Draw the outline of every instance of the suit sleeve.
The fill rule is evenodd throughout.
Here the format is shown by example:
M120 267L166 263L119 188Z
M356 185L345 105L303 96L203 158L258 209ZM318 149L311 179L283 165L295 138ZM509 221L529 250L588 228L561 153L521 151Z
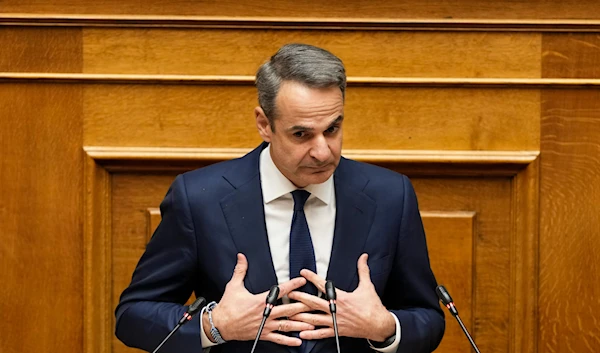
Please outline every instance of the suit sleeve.
M444 314L440 307L435 290L437 284L430 265L425 235L418 207L417 199L413 188L407 177L403 176L404 190L404 198L398 246L392 276L398 280L390 281L384 295L384 303L389 310L394 313L400 322L401 332L401 339L397 351L399 353L428 353L436 349L442 339L445 328Z
M195 232L185 187L184 176L180 175L176 178L160 206L162 217L161 222L150 241L133 274L130 285L123 292L115 312L116 318L116 336L128 346L142 349L151 352L176 325L185 312L185 303L193 291L193 281L197 273L197 253ZM197 353L201 351L199 314L185 325L161 348L161 352Z

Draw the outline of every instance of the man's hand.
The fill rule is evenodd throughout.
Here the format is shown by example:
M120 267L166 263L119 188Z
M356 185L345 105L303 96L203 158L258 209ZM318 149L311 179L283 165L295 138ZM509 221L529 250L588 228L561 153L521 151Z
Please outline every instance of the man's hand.
M358 261L359 284L355 291L350 293L336 289L337 299L337 321L340 336L363 338L379 342L384 341L395 333L395 321L391 314L383 305L375 290L370 278L370 271L367 264L368 254L362 254ZM300 333L300 338L309 340L320 339L334 336L332 317L329 313L329 306L327 300L302 292L296 291L289 294L289 298L308 305L313 310L319 310L328 314L297 313L289 319L317 326L327 326L314 330L305 330ZM301 275L314 284L321 292L325 293L325 280L313 272L305 269L301 271Z
M247 258L242 254L238 254L236 266L232 277L226 286L223 297L212 313L214 325L220 332L223 339L227 341L235 340L240 341L254 340L259 328L265 306L265 302L268 292L253 295L244 287L244 280L248 267ZM294 346L301 346L300 338L290 337L274 331L287 332L309 330L314 330L314 326L308 323L284 319L280 320L275 319L289 317L311 309L302 302L275 306L266 322L260 339L274 342L281 345ZM279 285L280 290L279 298L304 285L306 281L303 277L299 277ZM202 325L206 334L210 338L210 324L206 314Z

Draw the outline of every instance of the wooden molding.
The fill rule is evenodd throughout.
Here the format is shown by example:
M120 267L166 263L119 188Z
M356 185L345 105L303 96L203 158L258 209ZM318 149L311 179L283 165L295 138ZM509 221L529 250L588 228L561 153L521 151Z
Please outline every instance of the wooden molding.
M357 150L347 149L342 152L345 157L360 161L387 166L393 165L412 175L434 174L438 175L514 175L537 159L540 151L442 151L400 150ZM122 147L84 146L85 153L109 171L142 170L188 170L204 164L217 162L240 157L247 153L251 149L237 148L174 148L152 147Z
M231 85L254 86L255 76L222 75L218 76L206 75L159 75L137 74L96 74L74 73L32 73L0 72L0 83L13 82L57 83L136 84L206 85ZM435 87L443 87L460 88L464 87L485 88L600 88L600 79L569 79L551 78L547 79L535 78L441 78L437 77L429 78L385 77L348 77L348 85L354 87L418 87L422 88Z
M110 202L111 198L110 176L107 170L98 165L92 157L86 154L84 170L84 221L83 225L84 247L84 306L83 310L84 318L83 352L88 353L103 353L111 351L111 341L113 333L113 318L112 313L114 309L111 304L112 293L111 260L112 255L111 218Z
M513 180L512 190L513 196L512 208L511 257L511 282L510 292L508 296L511 316L509 352L513 353L538 352L538 292L539 270L539 186L540 172L539 159L536 159L521 172L517 174Z
M6 13L0 15L0 25L9 26L45 26L88 27L189 28L253 29L303 29L348 30L429 31L492 31L515 32L596 32L600 31L600 20L540 20L536 19L524 20L462 19L385 19L339 18L232 17L198 16L153 16L131 15L88 15L66 14L32 14Z

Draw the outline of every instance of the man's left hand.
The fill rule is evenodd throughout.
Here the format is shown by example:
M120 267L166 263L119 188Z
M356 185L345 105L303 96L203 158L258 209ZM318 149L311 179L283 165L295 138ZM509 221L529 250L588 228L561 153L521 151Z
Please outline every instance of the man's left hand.
M359 286L351 293L336 289L336 302L337 310L336 317L340 336L363 338L373 341L382 342L395 333L395 319L383 305L370 278L370 271L367 264L368 254L362 254L357 263L359 279ZM300 332L300 338L308 340L321 339L334 336L333 322L329 310L329 304L327 300L302 292L294 291L287 294L290 299L302 302L315 310L325 312L320 314L302 313L293 316L288 319L309 323L314 326L321 326L324 328ZM321 292L325 293L325 280L310 270L303 269L300 274L315 285Z

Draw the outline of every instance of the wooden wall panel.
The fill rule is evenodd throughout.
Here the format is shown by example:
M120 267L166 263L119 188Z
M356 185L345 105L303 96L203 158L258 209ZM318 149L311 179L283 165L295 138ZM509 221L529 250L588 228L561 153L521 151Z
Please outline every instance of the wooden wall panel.
M3 318L0 322L0 352L5 353L36 352L41 350L51 352L76 352L82 349L83 334L82 297L83 252L81 232L82 214L82 130L81 113L82 95L79 87L63 85L37 85L0 83L0 275L0 310ZM28 315L32 318L28 324L23 323Z
M569 33L567 34L544 34L543 39L542 55L543 61L543 78L557 77L564 78L600 78L600 33L581 34Z
M535 78L540 77L540 67L541 33L439 32L363 31L300 30L166 29L85 28L84 33L84 71L92 73L155 74L223 75L254 75L258 67L284 44L298 42L316 45L328 49L344 61L348 76L404 77L491 77Z
M154 232L160 223L161 219L161 213L159 207L150 207L146 209L146 237L147 242L150 240Z
M9 13L127 14L142 15L234 16L285 17L361 18L451 18L456 19L473 18L496 19L554 19L558 18L573 19L587 19L596 17L600 10L600 4L591 0L580 1L570 0L504 0L492 2L485 2L474 0L463 0L455 2L440 0L429 0L417 2L409 0L390 1L386 0L362 1L332 0L326 3L318 0L298 1L286 0L229 2L205 0L201 1L186 0L174 2L165 2L157 0L151 0L143 2L112 0L93 1L59 0L50 3L42 0L3 0L2 11Z
M510 245L511 223L510 217L511 201L511 185L510 178L482 178L453 178L451 182L440 178L412 178L422 212L433 211L473 211L477 213L475 240L475 253L473 305L474 328L471 332L474 336L481 351L490 352L508 352L509 344L511 313L509 309L510 269ZM452 318L448 317L447 326L456 325ZM456 295L452 298L458 303L461 298Z
M588 353L600 351L600 316L595 309L600 303L597 295L600 291L600 96L599 90L546 90L542 96L541 147L542 151L540 197L540 267L539 312L540 319L539 342L539 353L568 352ZM600 58L600 37L596 34L565 34L561 35L545 35L543 44L544 52L543 73L544 77L591 78L600 78L599 62Z
M366 149L500 150L536 150L539 145L539 91L534 89L419 89L387 87L352 87L347 94L344 147ZM255 147L260 141L253 124L253 108L257 105L255 88L240 86L183 86L99 85L85 86L85 144L108 146L235 147Z
M476 246L475 212L423 212L422 218L427 238L428 248L431 265L436 277L437 282L444 285L455 301L461 318L470 332L473 332L473 291L474 287L473 278L475 263L474 250ZM447 320L446 329L443 339L436 353L470 352L471 348L460 327Z
M56 28L34 27L0 27L0 72L82 72L82 47L81 28Z
M600 205L600 94L598 90L575 91L555 90L544 93L542 124L542 169L540 199L541 216L540 223L540 288L539 299L540 321L540 353L565 352L591 353L600 351L600 329L598 312L592 309L600 304L597 293L600 293Z

